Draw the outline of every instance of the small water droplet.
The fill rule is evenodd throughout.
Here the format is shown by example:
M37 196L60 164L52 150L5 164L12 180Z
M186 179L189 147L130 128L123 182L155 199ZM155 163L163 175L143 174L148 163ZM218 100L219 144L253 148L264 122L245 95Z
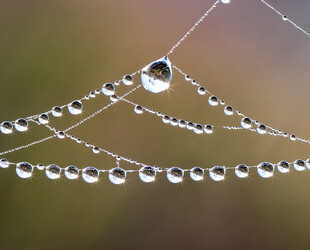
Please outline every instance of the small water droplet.
M36 165L36 168L39 170L44 170L45 166L42 164L40 163Z
M109 179L112 183L117 185L122 184L125 182L126 176L126 171L123 169L118 167L116 168L115 168L109 171Z
M45 125L49 123L49 118L48 114L44 114L46 113L42 114L41 114L38 119L38 120L40 123L41 124Z
M99 173L98 169L95 168L90 166L91 167L88 167L84 169L83 169L82 173L82 177L85 182L90 183L94 183L98 181L99 179Z
M185 128L186 126L186 121L182 120L179 120L178 125L180 128Z
M20 132L24 132L28 130L28 121L25 119L21 118L17 120L16 120L14 124L15 125L15 129Z
M170 124L173 126L177 126L178 124L178 119L174 118L171 118Z
M167 57L164 57L151 63L143 69L142 68L141 81L145 89L153 93L158 93L168 89L169 88L172 77L171 63Z
M162 119L163 123L167 124L170 123L171 118L169 116L165 115Z
M139 171L139 176L142 181L146 183L149 183L155 181L156 175L156 171L154 167L150 166L146 166L142 167Z
M0 167L3 168L8 168L10 164L8 160L4 158L3 157L0 161Z
M6 122L2 122L0 128L0 129L3 134L11 134L13 131L13 126L11 122L5 121Z
M194 128L194 132L197 134L203 134L204 130L202 125L200 124L196 124Z
M178 183L182 182L184 176L184 172L181 168L177 167L174 167L170 168L167 172L167 179L172 183Z
M73 180L73 179L77 179L79 175L79 169L77 167L70 165L72 166L68 166L65 170L65 175L68 179Z
M272 164L268 162L264 162L262 163L257 166L257 170L259 175L264 178L269 178L273 176L274 168L273 164Z
M235 171L236 176L240 178L244 178L248 177L249 173L249 168L245 165L243 164L239 164L241 165L236 166Z
M143 113L143 109L142 106L138 105L136 105L134 109L134 110L136 114L142 114Z
M287 21L288 19L289 18L285 15L283 15L282 18L283 21Z
M46 176L50 179L54 179L52 180L60 178L61 170L62 169L58 166L54 164L50 164L52 165L47 166L46 171Z
M102 88L102 93L107 96L110 96L114 94L115 92L115 86L111 83L105 83Z
M204 132L207 134L212 134L213 132L213 126L208 124L209 125L205 125L204 128Z
M234 114L234 110L233 107L229 106L226 106L224 109L224 113L229 116L233 115Z
M226 168L222 166L216 166L214 167L209 170L209 174L212 180L216 181L220 181L224 180L226 172Z
M245 129L250 129L252 125L252 120L250 118L246 117L244 117L241 121L241 126Z
M202 181L204 177L204 170L202 168L198 167L195 167L191 169L190 174L191 179L195 181Z
M30 178L32 175L33 171L33 167L30 163L26 162L21 162L17 164L16 171L17 175L21 178Z
M197 91L199 95L205 95L206 93L206 91L204 87L199 87Z
M65 133L61 131L57 133L57 137L60 139L64 139L65 137Z
M53 107L52 111L52 115L55 117L61 117L62 115L62 108L58 106L54 106L56 107Z
M77 100L76 100L72 102L68 105L68 111L73 115L78 115L82 113L83 106L81 101Z
M257 127L257 132L260 134L266 134L267 130L267 127L265 125L261 124Z
M191 77L188 75L186 75L185 78L186 81L191 81Z
M290 140L292 141L296 141L296 136L294 135L290 135Z
M208 100L209 104L212 106L217 106L219 103L219 101L217 97L215 96L210 96Z
M277 168L280 173L288 173L290 169L290 164L286 161L281 161L277 164Z
M230 0L222 0L220 1L224 4L226 4L230 3Z
M94 152L92 153L99 154L100 152L100 151L99 147L95 146L94 146L92 150Z
M300 171L304 171L306 167L305 166L305 161L300 159L299 159L294 162L294 166L295 170Z
M122 80L123 84L128 86L133 84L133 79L132 75L127 74L127 75L124 76Z

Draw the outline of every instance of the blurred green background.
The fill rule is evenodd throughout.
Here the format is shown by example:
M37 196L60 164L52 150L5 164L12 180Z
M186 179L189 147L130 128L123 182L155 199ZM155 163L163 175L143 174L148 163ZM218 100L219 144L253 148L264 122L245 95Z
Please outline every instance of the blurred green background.
M301 172L291 171L287 176L277 172L272 179L260 179L253 168L247 180L238 179L232 171L228 171L226 181L217 184L207 176L203 183L193 183L187 174L183 183L178 185L168 183L165 174L159 174L156 182L148 185L141 182L136 174L128 174L126 185L116 186L109 182L106 174L102 174L99 183L92 185L79 181L70 181L63 177L56 181L49 180L43 172L35 171L30 181L17 178L14 168L0 170L1 197L0 216L0 249L307 249L310 245L308 234L310 226L308 191L310 187L310 175L308 170ZM156 1L134 0L127 1L113 0L26 1L2 0L0 4L0 114L1 120L11 120L42 112L82 97L90 91L132 72L165 55L214 1L206 0L160 0ZM233 0L230 5L219 5L170 58L172 62L235 108L262 122L296 135L309 138L310 44L308 38L259 1ZM308 159L309 145L300 142L248 132L216 130L212 136L199 136L191 132L163 124L157 117L147 114L136 116L132 107L124 103L118 103L95 118L76 129L71 133L101 147L143 162L164 167L179 166L187 169L194 166L209 167L216 165L234 166L241 163L252 165L267 161L275 163L283 160ZM207 98L198 96L195 88L186 83L175 70L170 92L154 95L141 88L127 99L186 120L217 125L239 124L239 118L224 117L222 107L211 108L207 103ZM112 158L103 154L95 155L88 149L69 140L62 141L56 139L5 156L12 162L27 161L32 163L57 164L63 167L72 164L82 168L91 165L101 169L110 169L116 165ZM310 30L310 1L270 0L269 2L306 30ZM0 135L0 151L21 145L51 134L43 128L33 125L26 134ZM109 99L101 95L95 99L84 103L84 113L77 118L66 113L61 119L54 119L52 125L60 129L75 123L108 103ZM130 87L119 86L116 94L124 93ZM135 166L121 162L123 168L134 168ZM140 84L138 75L134 84Z

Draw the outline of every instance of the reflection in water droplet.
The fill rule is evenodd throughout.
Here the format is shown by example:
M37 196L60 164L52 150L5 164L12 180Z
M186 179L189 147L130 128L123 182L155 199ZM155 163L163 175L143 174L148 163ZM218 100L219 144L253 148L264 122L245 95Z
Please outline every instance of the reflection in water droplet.
M226 171L225 167L221 166L216 166L214 167L209 170L209 174L212 180L216 181L220 181L224 180L226 172Z
M195 181L199 181L203 180L204 174L204 170L202 168L198 167L195 167L191 169L190 174L191 179Z
M262 163L257 166L257 170L259 175L264 178L269 178L273 176L274 168L273 164L272 164L268 162L264 162Z
M167 176L168 180L172 183L178 183L182 182L184 176L184 172L181 168L175 167L170 168L167 172Z
M153 93L158 93L168 89L169 88L172 77L171 63L167 57L164 57L160 59L153 62L147 66L142 70L141 79L141 81L145 89Z
M21 178L30 178L32 175L33 170L33 166L30 163L26 162L21 162L17 164L16 171L17 175Z
M122 184L125 182L126 174L125 170L121 169L123 168L115 168L111 170L110 169L109 175L109 179L112 183L117 185Z
M144 166L146 167L142 167L139 171L139 176L142 181L146 183L149 183L155 181L156 173L156 171L154 167L148 166Z

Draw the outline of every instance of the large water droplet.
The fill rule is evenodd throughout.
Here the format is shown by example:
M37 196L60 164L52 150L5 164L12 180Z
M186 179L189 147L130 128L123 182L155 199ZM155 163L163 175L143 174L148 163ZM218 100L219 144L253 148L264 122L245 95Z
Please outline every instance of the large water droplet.
M30 178L32 175L33 170L33 166L30 163L26 162L21 162L17 164L16 171L17 175L21 178Z
M68 166L65 170L65 175L68 179L73 180L73 179L77 179L79 175L79 169L77 167L70 165L72 166Z
M294 162L294 166L295 170L300 171L306 170L305 169L305 162L306 161L299 159Z
M220 181L224 180L226 172L226 171L225 167L221 166L216 166L214 167L209 170L209 174L212 180L216 181Z
M249 173L249 168L245 165L243 164L239 164L241 165L236 166L235 171L236 176L240 178L244 178L248 177Z
M50 179L56 179L60 178L61 170L62 169L58 166L54 164L49 165L46 169L46 176Z
M0 129L3 134L11 134L13 131L13 126L11 122L5 121L6 122L2 122L1 126L0 124Z
M273 164L272 164L268 162L264 162L262 163L257 166L257 170L259 175L264 178L269 178L273 176L274 168Z
M280 161L277 165L278 171L281 173L288 173L290 169L290 164L286 161Z
M28 127L28 121L25 119L21 118L15 121L15 129L20 132L23 132L27 131Z
M184 172L181 168L175 167L170 168L167 172L167 176L168 180L172 183L178 183L182 182L184 176Z
M126 174L125 170L121 169L123 168L115 168L109 171L109 179L112 183L117 185L122 184L125 182Z
M82 101L77 100L75 101L74 101L68 105L68 111L73 115L77 115L82 113L83 106L81 102Z
M195 167L191 169L190 174L191 179L195 181L202 181L204 177L204 170L202 168L198 167Z
M168 89L169 88L172 77L171 63L168 58L169 57L164 57L160 59L151 63L142 70L141 79L141 81L145 89L153 93L158 93Z
M154 167L150 166L146 166L142 167L139 171L139 176L142 181L146 183L149 183L155 181L156 173L156 171Z
M98 181L99 179L99 173L98 169L97 169L93 167L88 167L84 169L83 168L82 176L83 180L88 183L94 183Z

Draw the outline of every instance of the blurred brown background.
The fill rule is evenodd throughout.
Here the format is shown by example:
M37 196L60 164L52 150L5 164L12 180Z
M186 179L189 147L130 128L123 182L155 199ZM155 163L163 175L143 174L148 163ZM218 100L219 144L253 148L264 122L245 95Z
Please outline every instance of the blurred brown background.
M230 170L224 182L216 183L207 176L203 183L195 183L187 176L181 185L170 184L163 173L159 175L156 183L148 185L141 182L136 174L128 174L126 185L116 186L109 182L106 174L102 174L98 184L90 185L80 180L70 181L63 177L56 181L48 180L44 173L36 171L30 181L17 178L14 168L1 169L0 178L0 249L305 249L310 247L308 232L310 228L309 171L297 172L293 170L287 175L276 173L274 178L266 180L258 177L253 168L248 179L240 180ZM150 0L52 1L26 1L9 0L0 2L0 120L12 120L48 110L55 105L61 105L82 97L90 91L132 72L165 55L213 2L209 0ZM259 1L233 0L231 4L218 6L206 20L170 57L171 61L232 106L267 124L302 137L310 138L309 121L310 40ZM147 114L136 116L132 107L124 103L118 103L89 122L71 132L99 146L140 161L164 167L178 166L190 168L194 166L211 167L217 164L231 166L241 163L251 165L266 161L275 163L283 160L308 159L309 145L284 139L247 132L236 132L217 130L212 136L199 136L191 132L163 124L157 117ZM175 116L196 122L216 124L239 124L239 119L224 117L222 107L212 108L207 104L207 98L198 96L195 88L186 83L175 70L171 92L154 95L141 88L131 95L128 99ZM90 150L69 140L54 140L4 156L13 161L28 161L34 164L41 162L45 164L55 163L64 167L71 164L81 167L92 166L109 169L115 166L114 160L104 154L94 155ZM310 30L310 1L270 0L269 2L306 30ZM44 129L33 125L27 134L15 133L9 136L0 135L1 152L51 134ZM109 99L102 95L84 104L84 113L78 118L65 113L63 118L54 120L52 125L62 130L108 103ZM121 85L116 93L120 94L130 88ZM121 162L123 168L136 167Z

